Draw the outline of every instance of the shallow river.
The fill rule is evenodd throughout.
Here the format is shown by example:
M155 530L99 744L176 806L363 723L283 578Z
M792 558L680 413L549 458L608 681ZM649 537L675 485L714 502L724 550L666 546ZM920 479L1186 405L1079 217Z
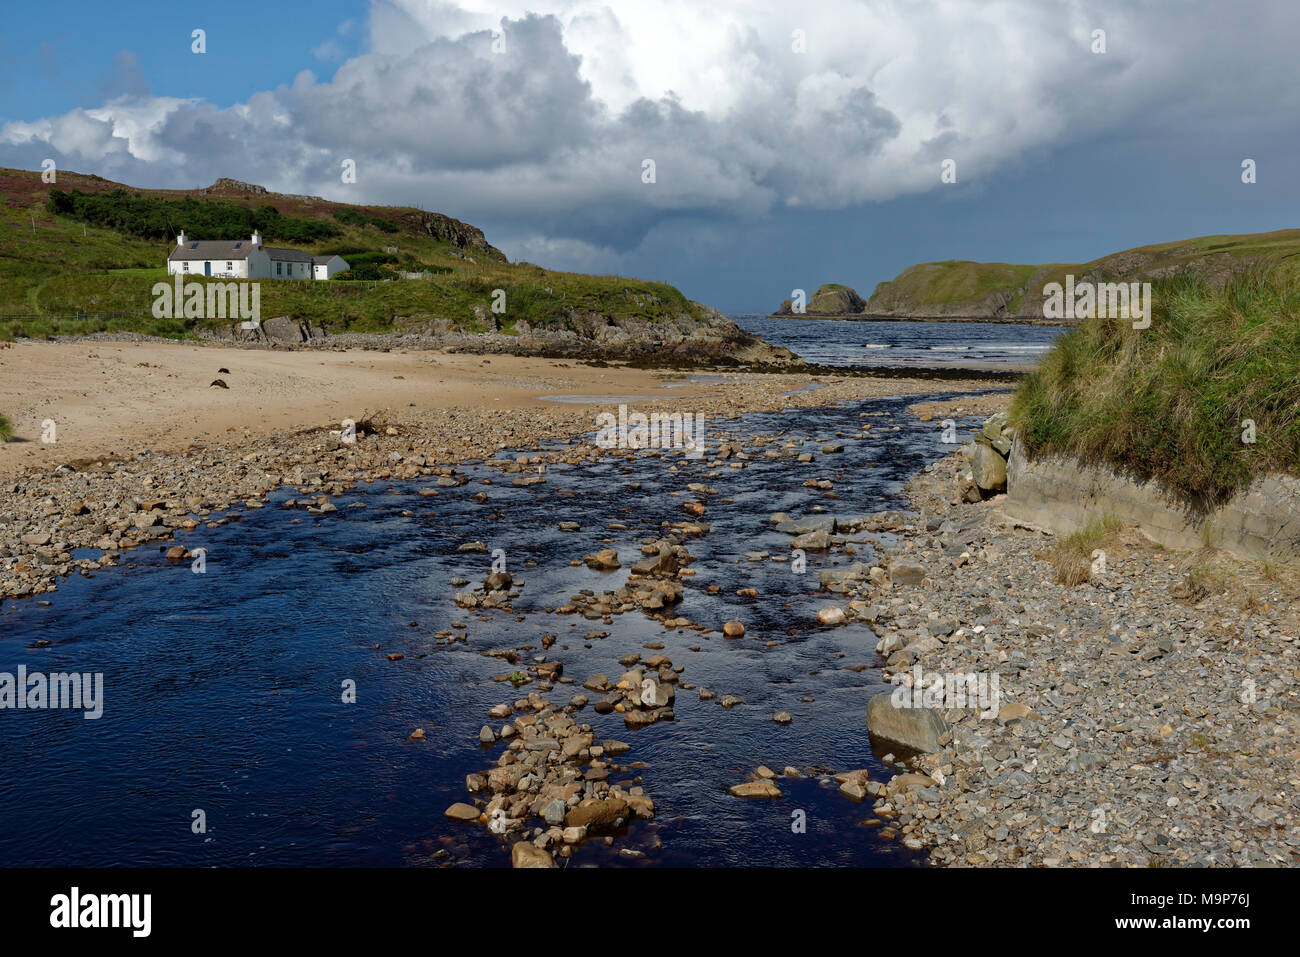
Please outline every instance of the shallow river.
M504 665L480 651L534 644L548 631L559 637L549 652L575 681L547 694L561 705L594 673L620 675L619 657L658 640L688 682L745 699L732 710L679 689L675 720L627 731L619 715L575 714L601 737L625 740L657 812L654 822L636 822L608 848L599 839L586 842L568 865L916 865L920 857L865 826L871 807L844 799L827 779L782 780L780 801L742 800L727 793L760 763L845 770L869 766L876 781L889 776L868 743L864 715L867 696L884 689L876 667L875 638L864 624L822 629L813 616L832 596L817 593L817 570L855 559L809 552L807 574L795 575L788 563L746 563L747 550L788 554L789 538L768 528L771 512L858 514L899 507L902 481L954 447L940 442L938 423L922 424L904 410L914 397L708 422L708 437L782 433L804 441L815 462L754 460L743 470L648 456L549 467L546 483L517 489L494 468L466 467L474 481L426 499L414 483L378 483L334 498L338 513L320 516L274 507L294 490L275 495L263 510L236 509L228 526L177 533L178 543L208 549L206 574L164 559L156 545L125 554L119 566L63 583L47 604L8 601L0 611L0 670L104 672L105 706L99 721L66 711L0 713L0 865L509 865L507 846L482 827L445 821L443 809L466 799L465 774L486 769L501 749L482 750L475 739L490 706L522 695L491 679ZM622 583L643 539L663 533L659 523L680 521L692 481L706 482L720 493L706 498L711 533L685 542L697 560L678 614L716 628L734 617L749 629L742 641L665 628L636 610L606 623L546 612L583 587L606 591ZM509 570L526 583L511 612L458 610L451 578L482 582L491 556L456 551L471 539L505 549ZM567 563L606 546L618 549L625 568L606 574ZM441 644L433 635L459 619L468 624L468 643ZM839 502L801 482L831 478ZM839 455L819 451L839 431L850 437ZM341 686L356 681L357 702L343 704ZM190 830L195 809L205 812L206 834ZM806 812L806 834L791 829L796 810ZM642 848L645 858L620 858L621 847ZM794 716L788 727L770 720L779 709ZM582 523L578 533L558 530L564 519ZM760 590L757 599L735 596L746 585ZM407 740L415 727L427 729L425 742ZM610 632L605 639L582 639L592 629Z

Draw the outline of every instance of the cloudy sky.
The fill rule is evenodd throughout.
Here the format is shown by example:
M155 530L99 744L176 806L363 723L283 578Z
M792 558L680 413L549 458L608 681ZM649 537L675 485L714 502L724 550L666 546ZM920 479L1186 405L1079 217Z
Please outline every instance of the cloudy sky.
M225 2L199 13L172 3L132 2L108 17L102 1L11 5L0 25L0 166L39 168L43 160L139 186L192 187L226 176L347 202L421 205L474 223L511 257L550 267L664 279L723 311L769 311L794 289L844 281L864 293L914 262L942 259L1075 263L1143 243L1299 226L1300 3L1290 0L618 0ZM1242 160L1256 162L1257 183L1242 183ZM356 162L356 183L341 182L344 160ZM194 53L196 29L205 31L206 52ZM957 182L941 181L949 159Z

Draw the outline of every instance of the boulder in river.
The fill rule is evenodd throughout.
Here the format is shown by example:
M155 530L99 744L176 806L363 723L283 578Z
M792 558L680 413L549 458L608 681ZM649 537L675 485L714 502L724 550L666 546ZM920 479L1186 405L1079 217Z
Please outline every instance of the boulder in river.
M949 732L949 725L937 709L921 707L900 707L895 704L892 693L881 693L871 697L868 702L866 717L869 734L889 742L917 752L930 753L940 750L939 739Z
M746 782L732 786L729 791L733 796L745 798L779 798L783 796L778 787L770 780L762 779Z
M589 834L604 830L614 830L626 822L630 815L626 801L616 798L589 799L567 812L564 823L566 827L585 827Z
M452 820L464 822L473 822L478 820L480 816L480 811L471 805L462 802L458 802L453 804L444 812L446 817Z
M521 841L514 844L512 848L512 867L517 868L555 868L556 866L553 859L549 853L525 841Z
M589 567L599 570L611 570L619 568L620 564L617 552L612 549L605 549L593 554L585 555L583 561Z

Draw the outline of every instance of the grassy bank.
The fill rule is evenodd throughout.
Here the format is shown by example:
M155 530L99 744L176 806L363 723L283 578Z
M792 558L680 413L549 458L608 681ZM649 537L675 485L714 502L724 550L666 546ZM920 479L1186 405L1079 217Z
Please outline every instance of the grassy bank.
M1150 328L1134 331L1130 320L1090 319L1059 339L1038 370L1023 380L1012 403L1011 420L1031 456L1047 453L1072 454L1085 463L1107 465L1140 481L1158 480L1196 510L1223 503L1258 476L1273 473L1300 474L1300 275L1294 267L1284 264L1248 270L1221 283L1188 276L1155 281Z

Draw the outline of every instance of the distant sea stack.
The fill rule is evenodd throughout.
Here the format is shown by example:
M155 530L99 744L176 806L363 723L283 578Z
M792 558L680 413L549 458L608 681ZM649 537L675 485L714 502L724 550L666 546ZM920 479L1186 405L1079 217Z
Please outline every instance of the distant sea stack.
M855 316L862 313L868 303L852 288L841 284L829 283L820 286L814 293L802 314L814 316ZM795 312L792 300L786 298L774 315L786 316L799 315Z

